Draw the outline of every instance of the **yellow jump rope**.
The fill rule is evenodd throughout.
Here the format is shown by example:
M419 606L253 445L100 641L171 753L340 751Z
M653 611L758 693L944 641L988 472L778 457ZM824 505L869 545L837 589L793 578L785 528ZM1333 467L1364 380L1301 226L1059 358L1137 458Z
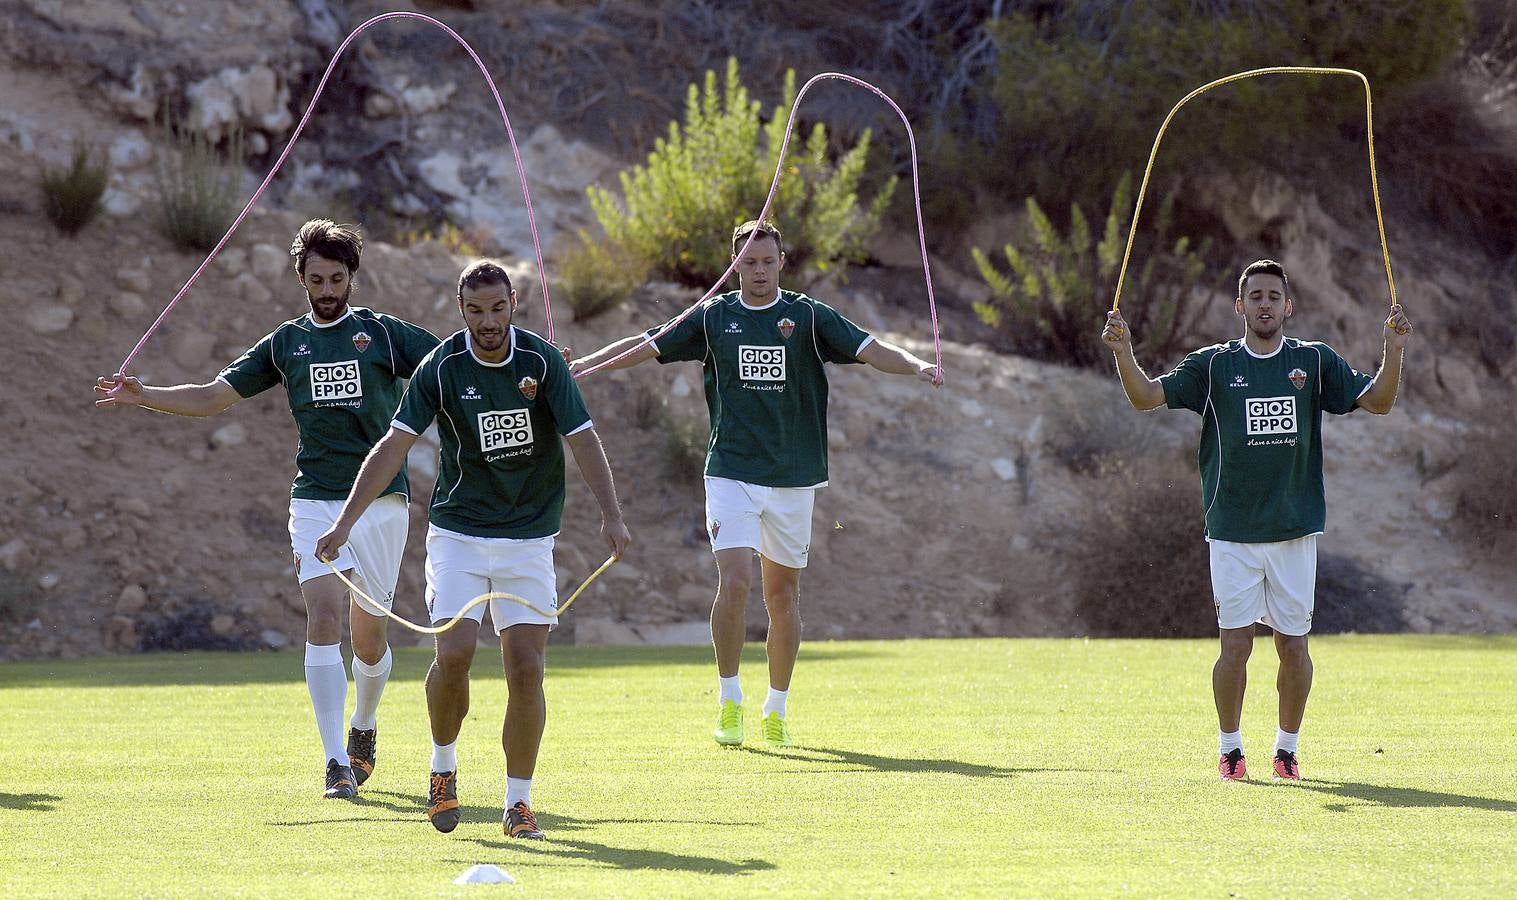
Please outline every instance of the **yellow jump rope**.
M322 560L354 595L364 600L406 628L419 634L436 635L448 631L460 622L470 610L479 605L494 600L503 600L517 604L545 617L555 617L567 611L570 607L619 557L614 555L605 560L556 610L543 609L525 598L505 592L490 592L477 596L464 605L452 618L440 625L425 626L414 623L388 609L366 593L334 566L331 560Z
M1277 66L1242 71L1210 82L1188 93L1173 107L1163 121L1154 141L1140 187L1115 290L1112 309L1117 311L1142 207L1161 141L1171 121L1179 110L1191 100L1215 88L1241 80L1272 74L1339 75L1356 77L1364 87L1369 169L1375 214L1391 305L1398 303L1384 226L1375 157L1371 90L1366 76L1354 69L1326 67Z

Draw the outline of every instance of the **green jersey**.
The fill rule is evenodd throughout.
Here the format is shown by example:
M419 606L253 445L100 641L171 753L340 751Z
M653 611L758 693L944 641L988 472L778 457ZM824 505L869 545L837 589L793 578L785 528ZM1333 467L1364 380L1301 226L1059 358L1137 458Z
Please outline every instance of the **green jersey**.
M298 430L297 473L290 495L298 499L345 500L365 457L386 431L403 392L402 380L410 377L424 357L438 345L438 339L424 328L391 316L352 306L346 314L330 324L316 323L310 314L285 322L226 367L217 377L247 399L282 382ZM408 477L404 466L384 492L408 494Z
M592 426L581 394L559 350L538 335L512 326L509 331L510 351L504 362L487 363L475 356L467 329L450 336L423 361L408 388L392 426L420 435L435 419L440 429L440 468L428 519L435 526L469 536L527 539L551 536L559 531L565 492L564 453L561 438Z
M659 362L698 361L703 363L704 388L712 428L704 474L772 487L820 487L827 483L827 417L828 383L824 363L859 363L858 353L874 339L834 309L803 294L782 290L774 302L758 309L745 305L738 290L717 296L656 341Z
M1321 436L1322 413L1349 414L1371 382L1371 377L1353 369L1327 345L1286 337L1274 354L1257 356L1240 339L1199 350L1186 357L1174 370L1160 378L1168 407L1189 409L1202 415L1203 429L1198 450L1207 538L1244 543L1280 542L1324 531L1326 515Z

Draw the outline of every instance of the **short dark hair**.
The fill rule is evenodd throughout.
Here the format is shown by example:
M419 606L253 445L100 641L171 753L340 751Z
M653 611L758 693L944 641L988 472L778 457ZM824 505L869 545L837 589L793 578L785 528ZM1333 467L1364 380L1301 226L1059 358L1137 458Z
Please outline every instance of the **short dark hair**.
M1284 289L1284 293L1287 298L1291 297L1288 278L1281 264L1271 259L1261 259L1254 262L1245 267L1238 280L1237 297L1242 299L1245 283L1250 276L1260 274L1273 275L1281 278Z
M457 290L458 301L462 302L462 294L465 288L478 288L486 284L503 284L508 293L513 289L509 275L504 267L498 262L488 259L477 259L468 264L463 270L459 278Z
M356 225L336 223L329 219L322 218L309 220L300 227L290 249L290 255L295 258L294 267L298 274L303 276L308 255L313 254L342 263L350 276L358 271L363 245L363 240Z
M783 242L780 230L772 221L768 220L761 223L757 220L749 220L736 227L732 235L732 252L735 256L751 233L757 232L756 240L763 237L771 237L775 242L779 252L783 254Z

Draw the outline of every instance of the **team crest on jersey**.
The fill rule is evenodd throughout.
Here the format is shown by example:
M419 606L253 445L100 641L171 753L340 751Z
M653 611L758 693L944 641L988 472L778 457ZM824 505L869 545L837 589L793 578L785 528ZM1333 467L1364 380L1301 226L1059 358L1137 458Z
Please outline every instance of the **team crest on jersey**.
M297 575L300 573L302 558L301 554L297 551L293 553L294 567Z
M371 338L366 332L359 332L353 336L352 340L356 348L360 353L364 352L371 343Z
M518 387L523 396L529 401L535 400L538 388L538 381L530 376L525 376L518 382Z
M789 339L795 328L795 322L787 317L780 319L777 325L784 339Z
M720 521L713 520L710 524L710 534L712 538L718 537L721 526Z
M1297 390L1304 388L1307 378L1306 372L1300 368L1295 368L1288 375L1289 379Z

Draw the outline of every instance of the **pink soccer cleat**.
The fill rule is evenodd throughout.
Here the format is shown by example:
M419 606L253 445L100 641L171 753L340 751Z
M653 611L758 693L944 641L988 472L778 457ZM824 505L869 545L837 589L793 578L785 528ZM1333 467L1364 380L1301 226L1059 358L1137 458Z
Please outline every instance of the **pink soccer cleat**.
M1219 771L1221 779L1227 781L1237 781L1246 780L1247 772L1245 758L1241 749L1236 748L1221 756L1219 762Z
M1278 779L1296 781L1301 779L1298 762L1295 753L1284 750L1277 750L1273 763L1274 777Z

